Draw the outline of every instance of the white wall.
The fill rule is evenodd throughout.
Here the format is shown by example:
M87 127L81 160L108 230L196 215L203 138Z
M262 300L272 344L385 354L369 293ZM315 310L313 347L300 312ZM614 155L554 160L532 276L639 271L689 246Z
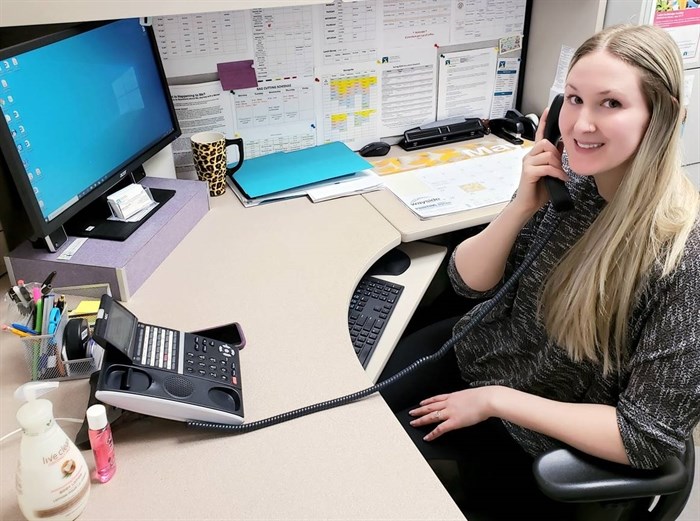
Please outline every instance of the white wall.
M607 0L532 0L532 7L522 100L522 112L540 114L547 105L549 92L554 79L562 45L576 48L588 38L603 27Z
M700 192L700 163L695 163L695 164L683 167L684 170L694 184Z

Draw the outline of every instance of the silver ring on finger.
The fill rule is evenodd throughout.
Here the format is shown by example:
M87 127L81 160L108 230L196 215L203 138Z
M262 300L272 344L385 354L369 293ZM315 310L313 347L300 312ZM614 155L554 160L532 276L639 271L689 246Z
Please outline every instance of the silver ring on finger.
M441 419L441 410L437 410L436 412L435 410L435 416L438 421Z

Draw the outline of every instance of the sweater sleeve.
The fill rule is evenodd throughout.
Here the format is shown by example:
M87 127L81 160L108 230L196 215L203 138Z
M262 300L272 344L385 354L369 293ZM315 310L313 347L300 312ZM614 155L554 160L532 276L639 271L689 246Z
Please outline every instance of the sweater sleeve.
M507 259L503 277L495 286L488 290L484 291L479 291L475 290L466 284L457 270L455 259L457 248L453 251L447 268L449 278L456 293L466 298L475 299L482 299L489 298L498 291L504 283L521 263L530 247L537 233L540 224L547 210L548 206L547 204L528 221L518 234L509 254Z
M699 252L694 250L695 259L687 258L675 272L659 283L659 290L648 306L648 313L635 351L630 360L630 378L620 396L617 408L617 422L630 463L636 468L652 468L658 466L671 455L679 455L687 438L700 418L700 267Z

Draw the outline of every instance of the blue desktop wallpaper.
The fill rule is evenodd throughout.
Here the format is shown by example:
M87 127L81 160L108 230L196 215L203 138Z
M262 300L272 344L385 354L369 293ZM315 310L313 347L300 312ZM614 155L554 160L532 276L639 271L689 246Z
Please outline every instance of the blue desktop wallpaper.
M132 157L161 139L172 130L169 109L147 35L137 19L119 21L4 60L0 65L0 97L2 109L45 220L51 220L126 163Z

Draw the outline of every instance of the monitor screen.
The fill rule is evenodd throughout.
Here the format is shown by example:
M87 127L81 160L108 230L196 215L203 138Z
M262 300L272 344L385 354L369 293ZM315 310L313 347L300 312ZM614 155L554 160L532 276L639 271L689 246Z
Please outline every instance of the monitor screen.
M129 173L179 135L179 129L151 28L142 26L137 18L111 22L88 24L0 51L0 106L3 116L0 132L0 146L37 236L47 235Z

